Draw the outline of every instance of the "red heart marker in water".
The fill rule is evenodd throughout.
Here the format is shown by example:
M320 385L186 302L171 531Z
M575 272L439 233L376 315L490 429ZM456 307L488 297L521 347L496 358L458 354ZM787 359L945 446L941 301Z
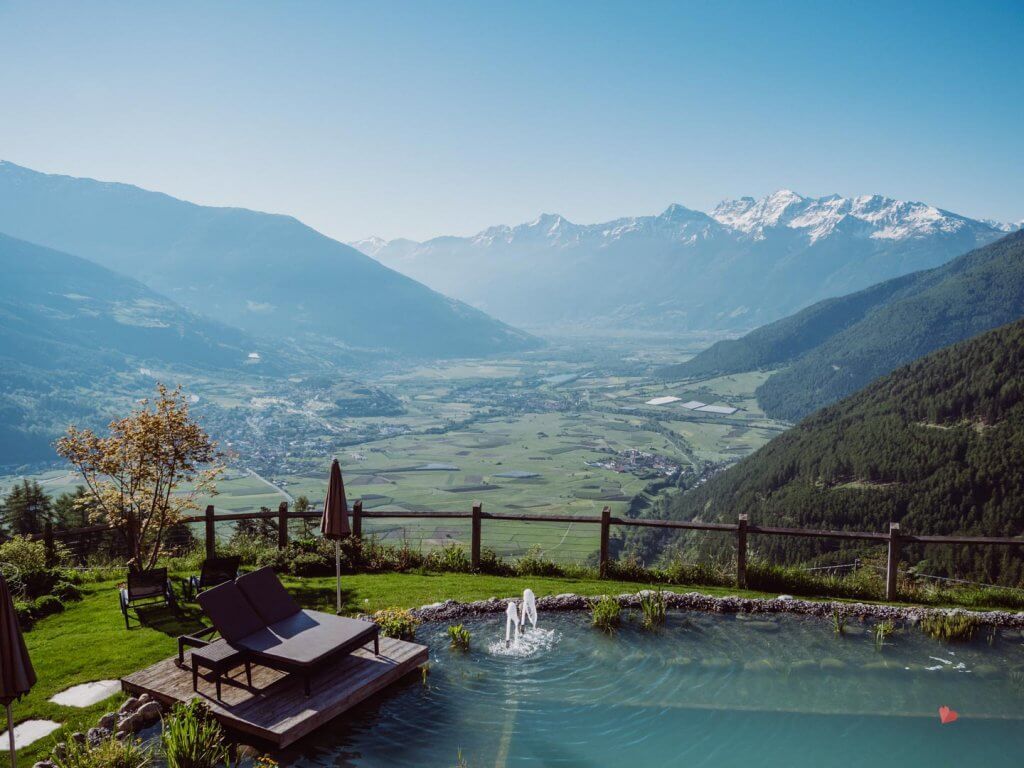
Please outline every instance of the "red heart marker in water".
M958 719L958 713L947 706L944 705L939 708L939 715L941 724L945 724L953 722Z

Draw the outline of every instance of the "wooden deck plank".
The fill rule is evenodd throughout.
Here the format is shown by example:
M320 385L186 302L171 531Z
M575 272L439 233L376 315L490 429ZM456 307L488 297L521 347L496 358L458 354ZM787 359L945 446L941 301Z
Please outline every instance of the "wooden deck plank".
M122 686L125 691L135 695L146 692L166 705L200 696L207 703L215 716L226 728L256 737L281 747L287 746L418 668L428 657L428 648L418 644L382 637L380 641L380 655L375 657L371 649L361 649L319 669L312 677L311 696L305 697L301 675L290 675L258 665L252 667L252 689L246 685L244 667L240 666L224 677L222 685L222 701L217 702L212 677L200 676L198 694L192 690L192 673L188 654L184 666L179 666L176 656L122 678Z

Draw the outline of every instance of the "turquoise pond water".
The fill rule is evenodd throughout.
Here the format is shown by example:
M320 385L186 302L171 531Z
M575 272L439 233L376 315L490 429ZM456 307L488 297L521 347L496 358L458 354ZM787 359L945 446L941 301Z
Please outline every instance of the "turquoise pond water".
M901 629L878 651L869 625L854 624L845 636L835 636L829 621L806 617L782 616L752 618L684 613L671 614L664 630L646 633L631 622L609 639L589 626L587 615L541 614L539 627L511 652L503 647L504 615L468 622L474 645L467 655L449 650L443 626L421 626L418 639L431 647L431 668L426 686L416 676L337 720L281 755L281 763L302 766L455 766L459 749L468 766L839 766L1023 766L1024 757L1024 641L1017 631L982 632L973 643L946 645L928 638L915 628ZM937 709L944 704L959 712L959 721L940 725Z

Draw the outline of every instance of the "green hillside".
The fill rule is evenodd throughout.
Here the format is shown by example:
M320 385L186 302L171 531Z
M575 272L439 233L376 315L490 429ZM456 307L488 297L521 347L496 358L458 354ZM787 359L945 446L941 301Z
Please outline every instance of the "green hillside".
M741 339L719 342L692 360L664 371L671 378L736 372L791 364L763 384L757 394L761 405L771 417L794 421L859 389L871 381L922 355L1024 316L1024 232L1018 232L959 257L944 266L884 282L854 294L821 302L796 314L756 330Z
M0 465L53 460L52 440L70 421L103 422L109 417L95 391L107 388L111 376L145 383L143 393L151 384L151 377L139 374L146 365L161 370L221 371L233 376L243 371L252 376L278 374L305 360L290 352L283 356L243 332L195 314L137 282L84 259L0 234L0 405Z
M932 354L881 378L856 394L818 412L700 488L677 499L672 517L734 520L743 512L755 523L838 529L886 530L890 521L902 521L905 531L920 534L1020 535L1024 528L1024 321L1019 321ZM1019 582L1024 574L1020 551L932 546L913 554L926 559L927 571ZM782 560L799 560L821 554L828 545L773 537L756 537L757 552Z
M320 355L340 363L348 360L353 348L428 357L454 357L505 353L539 346L537 339L504 324L474 308L437 293L345 245L323 235L291 217L240 209L201 206L128 185L40 173L0 160L0 232L83 257L139 281L190 310L258 336L316 349Z

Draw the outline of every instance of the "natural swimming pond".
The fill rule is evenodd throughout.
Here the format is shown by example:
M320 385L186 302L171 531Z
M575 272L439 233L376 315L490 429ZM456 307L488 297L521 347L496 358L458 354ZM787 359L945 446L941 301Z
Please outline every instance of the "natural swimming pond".
M465 622L473 637L469 653L450 651L444 625L423 625L417 638L431 647L431 667L426 685L416 678L344 716L280 756L283 763L298 765L367 766L455 766L459 749L467 766L784 766L1020 766L1024 761L1024 643L1020 631L982 629L970 644L945 644L927 637L916 627L902 628L878 651L870 624L851 623L840 637L826 620L792 615L742 616L670 612L666 626L654 633L641 630L635 617L610 638L589 626L589 617L581 613L541 614L539 629L526 632L521 647L505 651L503 615ZM938 710L943 704L960 713L957 722L940 724Z

